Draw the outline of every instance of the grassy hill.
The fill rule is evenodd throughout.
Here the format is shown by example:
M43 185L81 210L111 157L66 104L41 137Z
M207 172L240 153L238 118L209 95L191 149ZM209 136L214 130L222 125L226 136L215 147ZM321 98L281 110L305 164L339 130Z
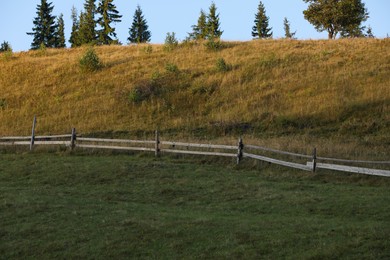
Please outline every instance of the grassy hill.
M382 147L385 152L389 145L390 119L390 39L350 39L330 41L309 41L267 40L244 42L224 42L218 51L209 50L203 43L182 45L172 51L165 51L163 45L111 46L94 48L104 66L96 72L83 72L79 66L79 61L87 49L45 50L16 53L11 57L5 56L0 59L0 135L29 134L33 114L38 116L37 132L41 134L70 132L71 127L76 127L79 133L95 133L124 132L137 134L154 131L157 127L164 132L198 137L233 136L240 134L257 137L276 138L294 137L287 142L293 142L299 135L301 140L323 138L327 139L350 140L355 145Z

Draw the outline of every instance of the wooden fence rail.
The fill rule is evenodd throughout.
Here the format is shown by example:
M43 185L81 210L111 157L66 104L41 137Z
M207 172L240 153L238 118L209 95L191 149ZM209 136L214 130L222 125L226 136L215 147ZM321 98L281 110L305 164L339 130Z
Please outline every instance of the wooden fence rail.
M237 146L232 145L191 143L171 141L161 141L159 133L156 130L155 140L106 139L102 138L89 138L76 135L76 131L73 127L71 134L57 135L35 136L35 119L31 136L16 136L0 137L0 146L30 146L31 151L35 145L62 145L68 147L72 150L76 148L89 149L102 149L132 151L154 152L157 157L164 153L168 153L198 155L208 156L237 157L237 164L244 158L249 158L283 166L291 168L314 172L318 169L324 169L362 174L390 177L390 170L376 169L348 165L344 165L325 163L330 161L353 164L358 163L390 165L390 161L381 161L351 160L321 157L317 157L317 151L315 148L312 155L308 155L289 152L260 146L250 145L245 145L241 137ZM306 159L306 163L299 163L280 159L253 153L249 153L249 151L260 152L264 151L274 153L278 155L284 155L296 158Z

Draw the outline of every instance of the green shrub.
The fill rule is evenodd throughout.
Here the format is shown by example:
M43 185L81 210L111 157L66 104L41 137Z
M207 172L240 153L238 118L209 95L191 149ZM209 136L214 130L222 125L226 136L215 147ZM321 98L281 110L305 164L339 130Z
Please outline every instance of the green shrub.
M153 96L157 96L158 94L158 85L156 81L154 80L145 80L141 81L133 87L133 89L129 92L128 97L129 101L132 103L138 103L148 99Z
M143 48L143 51L147 54L151 54L153 51L153 47L152 46L148 44L148 45Z
M226 63L226 62L223 58L219 58L216 63L216 65L217 71L222 72L226 72L231 70L232 69L232 65Z
M10 44L8 42L4 41L0 46L0 52L11 52L12 54L12 48Z
M166 71L173 73L177 73L179 71L178 66L172 63L167 63L165 67Z
M79 61L80 67L83 71L92 72L99 70L101 67L100 59L92 47L88 48L84 55L81 57Z
M169 52L177 48L179 43L175 36L175 34L173 31L171 35L171 33L167 33L167 35L165 39L164 48L164 50Z
M0 110L5 109L7 105L7 103L6 99L2 98L0 98Z
M208 50L214 51L218 51L222 49L223 47L223 46L219 38L210 37L206 42L205 45Z

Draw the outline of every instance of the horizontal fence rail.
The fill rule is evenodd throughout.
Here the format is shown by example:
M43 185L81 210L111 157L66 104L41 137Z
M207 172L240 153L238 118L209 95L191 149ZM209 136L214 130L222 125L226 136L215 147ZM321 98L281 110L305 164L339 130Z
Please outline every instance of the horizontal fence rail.
M192 155L215 156L237 158L237 164L244 158L249 158L300 170L315 172L318 169L323 169L361 174L390 177L390 170L379 169L327 163L325 162L333 162L353 164L359 163L364 164L390 165L390 161L349 160L345 159L330 158L317 156L317 149L314 149L313 155L308 155L278 150L261 146L246 144L244 145L242 138L240 138L237 145L205 144L170 141L161 141L160 136L158 131L156 131L155 140L140 140L118 139L93 138L83 137L76 134L74 127L71 134L55 135L35 136L35 128L36 120L34 117L32 132L32 136L14 136L0 137L0 146L30 146L30 150L33 150L34 145L60 145L68 147L72 150L76 148L89 149L100 149L130 151L154 152L157 157L162 153L185 154ZM279 155L283 155L305 159L306 163L299 163L253 153L270 152Z

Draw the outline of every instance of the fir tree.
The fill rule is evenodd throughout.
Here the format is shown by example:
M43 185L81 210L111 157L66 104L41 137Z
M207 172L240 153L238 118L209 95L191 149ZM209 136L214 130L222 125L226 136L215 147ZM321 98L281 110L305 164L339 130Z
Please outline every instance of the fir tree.
M197 24L192 26L193 30L193 32L189 35L191 40L192 39L199 40L203 40L207 38L207 33L208 35L207 28L207 17L204 11L202 9L201 11L198 20Z
M148 29L148 26L146 20L143 15L142 11L139 5L138 5L133 18L133 22L129 32L130 36L129 35L128 41L131 43L142 43L149 42L151 37L151 33Z
M63 14L60 14L60 15L57 20L56 38L55 48L65 48L66 46L65 41L65 27L63 18Z
M31 49L38 49L42 46L49 47L55 47L56 39L55 35L56 29L55 19L56 17L52 15L53 8L52 3L49 3L45 0L41 0L41 4L37 5L36 11L37 17L33 20L34 27L32 28L33 32L26 33L29 35L32 35L34 38L31 44Z
M285 38L290 39L296 39L294 38L296 33L297 32L291 32L290 24L287 18L285 16L284 20L284 24Z
M100 15L98 22L102 29L98 31L99 39L99 43L102 44L109 44L118 43L117 39L114 40L113 38L116 38L115 28L111 27L111 23L121 22L120 18L122 17L116 9L116 7L113 3L112 4L113 0L100 0L97 11Z
M256 38L271 38L273 33L272 32L272 28L269 28L269 17L266 16L266 12L264 4L260 1L259 5L258 6L258 10L256 14L255 13L255 18L254 22L255 24L252 29L252 36Z
M72 28L71 35L69 41L71 44L71 48L76 47L81 45L79 34L80 24L78 17L78 14L76 9L73 5L72 10L71 18L72 20Z
M96 11L95 0L86 0L85 4L84 5L84 12L81 12L79 20L80 21L79 34L78 36L80 41L80 44L92 44L96 43L97 34L96 31L96 26L95 15Z
M208 38L220 38L223 33L220 28L219 15L218 13L217 15L217 8L214 2L213 2L210 7L209 9L209 13L207 17L207 30Z
M369 25L367 29L366 36L368 38L375 38L374 33L373 35L372 27Z

